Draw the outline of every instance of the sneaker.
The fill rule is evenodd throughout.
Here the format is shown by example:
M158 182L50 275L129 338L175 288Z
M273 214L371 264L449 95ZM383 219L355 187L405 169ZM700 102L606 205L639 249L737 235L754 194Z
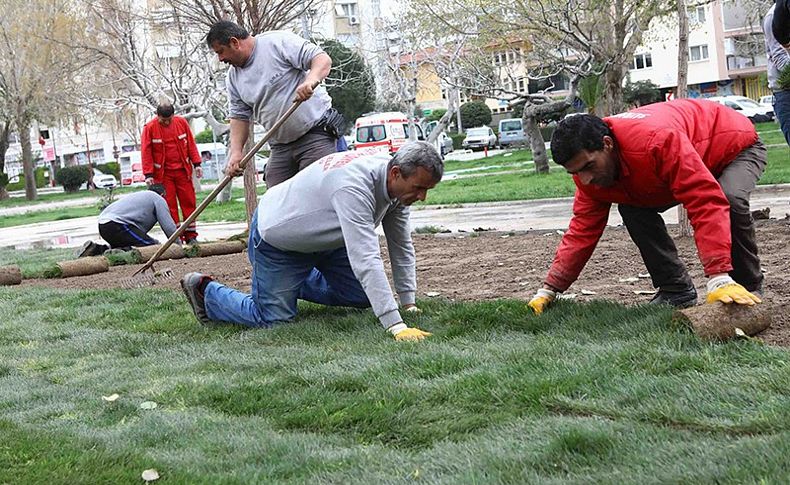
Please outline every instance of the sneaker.
M694 287L689 288L678 292L674 292L662 290L658 291L655 296L651 299L650 304L663 304L670 305L676 308L685 308L693 306L697 304L697 293Z
M191 237L193 238L189 238L185 239L184 244L189 245L195 245L199 244L199 243L196 237Z
M205 326L212 326L216 323L208 317L205 308L203 289L204 289L206 280L213 281L212 277L196 272L186 274L182 279L180 283L183 291L188 300L199 323Z

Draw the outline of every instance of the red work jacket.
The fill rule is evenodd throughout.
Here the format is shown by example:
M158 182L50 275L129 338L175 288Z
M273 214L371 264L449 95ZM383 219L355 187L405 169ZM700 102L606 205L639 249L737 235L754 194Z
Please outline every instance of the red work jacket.
M191 131L187 122L184 118L173 115L171 125L167 128L162 127L157 118L147 123L144 127L141 139L141 155L143 171L146 177L151 176L156 179L160 180L167 164L170 168L175 164L183 166L191 179L193 166L199 166L202 160ZM167 140L162 135L170 135Z
M568 231L564 234L546 278L546 283L562 291L566 290L577 278L593 251L605 228L612 203L643 207L664 207L681 202L687 209L700 259L706 275L727 272L732 269L729 203L716 179L737 155L757 141L758 135L749 119L726 106L708 101L682 99L664 103L657 103L603 119L612 131L620 161L620 174L614 186L607 188L583 184L574 176L577 188L573 208L573 214Z

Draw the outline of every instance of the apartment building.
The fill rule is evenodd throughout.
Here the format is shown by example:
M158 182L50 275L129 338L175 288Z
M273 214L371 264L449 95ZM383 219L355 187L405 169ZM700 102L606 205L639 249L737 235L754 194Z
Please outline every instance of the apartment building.
M716 0L710 3L689 7L689 53L688 74L689 96L694 98L727 95L743 95L756 99L765 94L770 94L764 80L767 61L764 50L764 38L760 24L765 12L756 12L749 10L748 4L740 0ZM649 80L658 85L667 97L671 97L677 85L677 59L678 51L677 22L663 19L651 23L651 29L644 35L643 44L635 53L629 73L631 81Z

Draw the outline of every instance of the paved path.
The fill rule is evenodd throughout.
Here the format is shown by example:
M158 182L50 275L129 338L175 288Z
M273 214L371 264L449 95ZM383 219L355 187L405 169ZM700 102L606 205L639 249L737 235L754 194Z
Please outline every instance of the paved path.
M572 198L560 198L529 201L469 204L458 206L429 206L413 209L411 219L412 227L436 226L456 231L471 231L476 228L493 229L502 231L541 230L565 230L572 214ZM78 247L87 239L99 240L96 216L0 229L0 247ZM771 217L782 218L790 211L790 184L777 186L760 186L752 195L752 209L771 207ZM237 234L246 229L246 223L235 222L231 223L198 223L201 240L215 240ZM615 205L610 215L609 225L620 225L621 221ZM667 223L677 223L675 208L663 213ZM151 234L162 242L166 239L158 229Z

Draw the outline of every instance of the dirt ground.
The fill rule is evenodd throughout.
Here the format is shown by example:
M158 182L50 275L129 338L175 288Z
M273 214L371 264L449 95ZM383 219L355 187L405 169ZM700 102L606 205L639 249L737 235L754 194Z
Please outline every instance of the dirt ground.
M417 258L418 298L441 297L453 300L484 300L500 298L515 298L528 300L541 283L561 236L557 231L531 231L524 233L483 232L430 235L414 235ZM638 277L646 271L636 248L622 227L608 228L580 278L565 294L576 294L579 301L595 298L609 299L628 304L643 303L651 298L650 294L640 295L634 291L649 291L653 289L649 278ZM790 346L790 318L784 309L790 304L790 220L756 220L757 236L765 275L764 302L776 307L773 326L759 336L770 345ZM245 254L176 260L160 263L157 268L170 267L176 276L158 286L179 289L179 280L183 274L193 271L208 273L225 284L248 291L250 286L250 267ZM111 268L109 273L56 280L24 280L23 285L41 285L62 288L117 288L140 266L120 266ZM705 294L705 282L692 238L676 240L681 256L686 262L701 295ZM619 281L637 277L636 281Z

